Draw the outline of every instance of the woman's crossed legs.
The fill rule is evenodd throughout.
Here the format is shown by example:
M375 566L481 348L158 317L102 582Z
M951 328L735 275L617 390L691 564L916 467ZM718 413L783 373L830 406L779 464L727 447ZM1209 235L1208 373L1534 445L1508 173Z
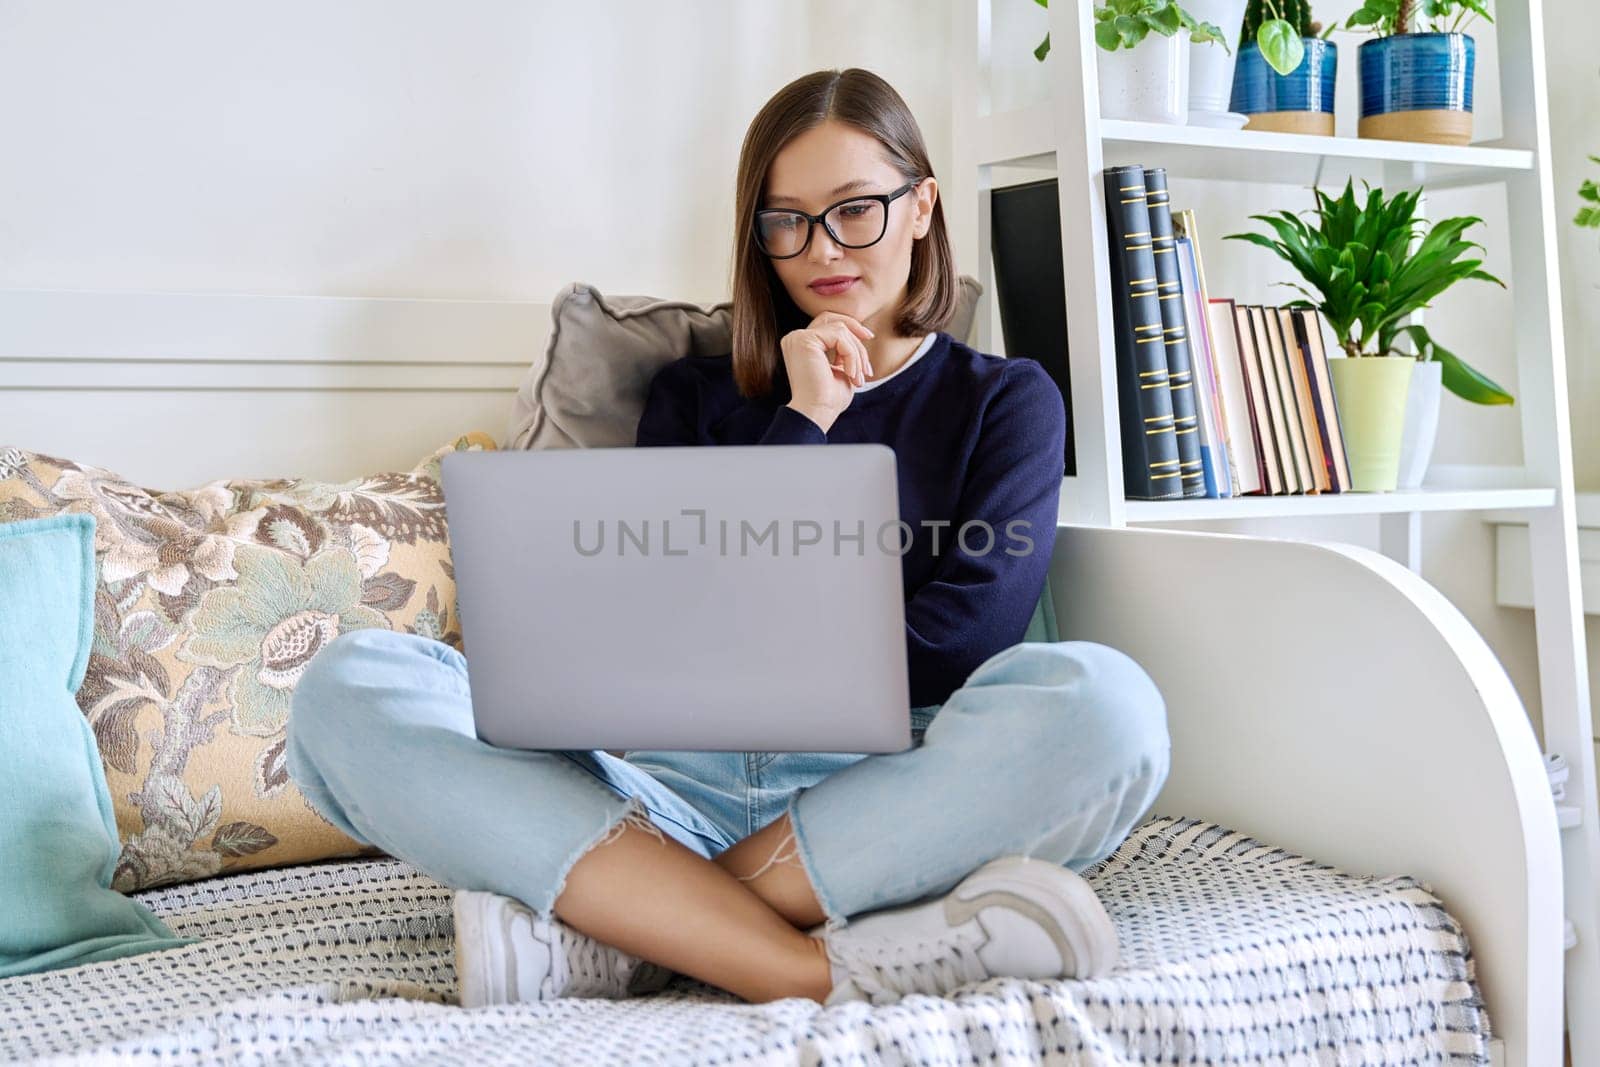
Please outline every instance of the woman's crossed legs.
M804 930L943 892L996 855L1020 853L1079 870L1110 853L1147 812L1167 773L1165 708L1150 678L1124 654L1090 642L1021 643L991 657L937 711L920 744L901 753L870 756L803 753L630 752L626 761L603 752L515 750L490 746L475 737L464 656L438 641L384 630L358 630L338 637L313 660L295 693L287 756L291 774L312 805L344 832L405 860L447 885L511 896L599 941L756 1002L794 995L824 1000L833 984L822 942ZM785 810L770 819L761 802Z

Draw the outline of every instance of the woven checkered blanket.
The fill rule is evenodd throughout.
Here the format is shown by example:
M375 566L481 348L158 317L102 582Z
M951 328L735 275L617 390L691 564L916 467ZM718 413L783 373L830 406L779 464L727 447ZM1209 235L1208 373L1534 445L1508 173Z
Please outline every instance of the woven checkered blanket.
M393 859L366 859L241 874L138 894L182 936L204 939L182 948L0 982L0 1060L238 1063L672 1064L1267 1063L1487 1062L1488 1025L1464 932L1426 887L1411 878L1357 878L1205 822L1157 816L1140 827L1112 857L1086 872L1118 927L1124 958L1114 973L1093 981L989 979L940 998L916 994L883 1008L856 1002L827 1009L801 997L754 1005L682 975L661 993L622 1001L574 999L466 1011L455 1004L450 890Z

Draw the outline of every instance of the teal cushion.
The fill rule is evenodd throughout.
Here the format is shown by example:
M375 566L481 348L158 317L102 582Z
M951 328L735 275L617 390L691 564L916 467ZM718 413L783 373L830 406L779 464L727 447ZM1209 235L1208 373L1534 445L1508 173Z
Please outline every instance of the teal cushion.
M31 973L184 945L144 905L109 889L120 851L112 805L95 739L74 698L86 672L91 645L96 581L93 515L74 513L0 525L0 858L0 978Z
M1023 638L1023 642L1055 642L1060 639L1050 586L1047 579L1035 609Z

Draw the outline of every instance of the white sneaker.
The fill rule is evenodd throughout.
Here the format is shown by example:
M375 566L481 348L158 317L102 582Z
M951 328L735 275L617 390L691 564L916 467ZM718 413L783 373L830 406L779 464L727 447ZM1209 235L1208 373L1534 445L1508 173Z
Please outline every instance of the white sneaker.
M966 984L998 976L1029 978L1095 977L1112 970L1120 956L1115 928L1092 888L1078 874L1053 862L1006 855L977 868L941 899L868 913L829 933L821 926L807 932L824 940L832 967L833 988L824 1005L860 1000L886 1005L914 992L942 996Z
M519 900L488 892L459 890L454 893L455 953L459 1001L465 1008L567 997L620 999L659 990L670 982L674 973L583 934L554 918L546 922Z

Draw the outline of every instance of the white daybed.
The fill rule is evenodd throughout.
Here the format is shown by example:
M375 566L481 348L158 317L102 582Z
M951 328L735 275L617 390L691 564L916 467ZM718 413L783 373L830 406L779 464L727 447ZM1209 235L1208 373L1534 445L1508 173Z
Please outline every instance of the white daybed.
M1503 670L1457 610L1412 573L1363 549L1213 534L1061 527L1050 576L1063 639L1094 639L1122 648L1147 667L1166 696L1174 742L1173 773L1151 819L1091 875L1120 929L1126 958L1115 974L1095 982L990 980L946 998L913 997L884 1009L855 1004L824 1011L804 999L749 1006L684 977L662 994L623 1002L573 1000L473 1011L454 1006L449 892L399 861L372 858L237 875L140 894L182 934L205 939L184 949L0 982L0 1059L55 1055L111 1062L773 1062L1460 1062L1559 1063L1561 1023L1559 862L1553 804L1528 722Z
M1126 965L1097 983L992 981L945 999L914 998L891 1007L737 1004L687 980L657 996L627 1002L573 1001L473 1012L455 1006L448 891L398 861L368 859L233 875L141 894L181 933L205 940L174 951L0 982L0 1061L50 1055L115 1062L156 1060L553 1062L656 1055L659 1062L910 1062L1203 1060L1368 1062L1501 1056L1506 1064L1558 1065L1561 1051L1561 882L1555 811L1532 731L1505 672L1459 611L1413 573L1372 552L1339 546L1165 530L1060 528L1050 579L1062 638L1096 640L1126 650L1152 674L1167 699L1174 768L1152 818L1092 877L1120 929ZM0 294L0 400L7 400L7 443L108 464L150 486L192 485L221 473L270 476L392 469L466 429L503 425L507 400L551 332L551 306L531 303L197 294L13 291ZM95 388L83 389L84 359L97 360Z

